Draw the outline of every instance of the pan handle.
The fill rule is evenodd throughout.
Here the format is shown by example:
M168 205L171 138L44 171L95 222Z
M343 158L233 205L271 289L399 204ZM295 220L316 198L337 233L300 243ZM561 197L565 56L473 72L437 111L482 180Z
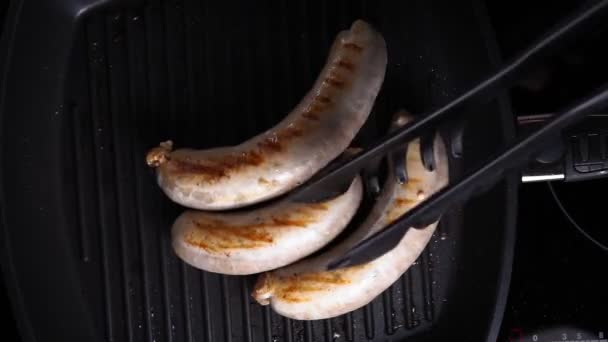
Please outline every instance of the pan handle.
M536 156L522 172L522 182L557 181L564 181L569 182L590 180L608 177L608 114L595 114L589 116L583 121L555 136L546 149ZM518 121L521 131L533 130L554 115L551 114L543 114L519 117Z

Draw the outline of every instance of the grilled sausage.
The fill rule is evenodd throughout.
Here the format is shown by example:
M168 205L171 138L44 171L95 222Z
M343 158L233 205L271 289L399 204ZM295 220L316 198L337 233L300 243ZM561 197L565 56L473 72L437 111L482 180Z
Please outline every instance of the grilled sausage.
M394 173L390 172L382 191L370 214L358 229L342 243L323 254L271 272L265 273L259 277L252 295L262 305L270 304L277 313L294 319L307 320L331 318L354 310L366 305L398 279L417 258L429 241L436 227L436 222L422 229L410 229L395 248L372 262L361 265L331 271L327 271L327 265L341 256L361 241L382 229L447 183L448 176L446 155L441 138L437 137L434 143L436 166L435 171L429 172L423 167L418 140L412 141L407 149L406 162L408 181L402 185L397 181Z
M213 210L236 208L260 202L287 192L308 179L345 150L368 117L384 77L387 59L384 38L364 22L360 20L354 22L349 31L342 31L335 40L326 64L311 90L286 118L273 128L237 146L199 150L183 149L172 151L172 144L169 140L147 153L147 164L157 168L158 183L167 195L174 201L185 206L198 209Z
M357 210L362 197L362 182L358 176L345 193L330 200L315 204L295 203L284 200L259 209L242 212L218 213L195 211L187 211L178 218L172 227L172 241L174 250L181 259L197 268L217 273L242 275L263 272L287 265L304 257L323 247L345 228Z

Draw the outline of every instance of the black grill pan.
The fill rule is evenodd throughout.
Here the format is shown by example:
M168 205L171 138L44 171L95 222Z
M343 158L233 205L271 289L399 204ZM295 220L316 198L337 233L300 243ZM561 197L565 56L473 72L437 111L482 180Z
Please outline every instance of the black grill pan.
M12 1L2 41L2 87L0 133L0 198L2 237L2 268L24 341L372 341L396 340L423 341L450 337L457 341L496 340L510 278L516 203L516 178L509 178L482 197L446 216L432 241L414 266L394 285L365 308L331 320L306 322L284 319L248 297L254 277L223 276L194 270L175 257L170 247L169 226L182 209L162 194L144 160L146 150L164 140L173 139L176 145L202 148L237 143L277 123L307 91L323 64L334 36L358 18L366 19L382 33L387 41L389 62L386 79L373 114L356 141L362 144L386 131L390 115L401 106L416 114L441 104L475 83L495 67L498 57L484 7L480 1L449 2L436 0L388 1L204 1L184 0L134 2L78 0ZM466 126L462 158L451 157L452 175L512 138L514 126L505 99L479 109L481 116Z

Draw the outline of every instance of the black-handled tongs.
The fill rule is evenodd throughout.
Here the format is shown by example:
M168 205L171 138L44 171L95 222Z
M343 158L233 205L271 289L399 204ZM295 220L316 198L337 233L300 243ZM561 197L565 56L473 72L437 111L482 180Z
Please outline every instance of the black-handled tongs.
M341 192L357 174L391 152L403 147L409 141L417 137L431 135L439 123L449 118L452 113L464 114L467 109L490 101L506 88L513 84L524 69L540 59L552 53L564 43L569 42L587 30L605 14L608 7L608 0L590 3L561 23L502 68L470 90L438 109L432 111L381 139L349 160L332 165L292 193L289 197L296 201L313 202L332 197ZM382 255L395 247L410 227L422 227L437 220L450 207L463 202L493 186L509 171L521 168L529 159L542 150L551 137L588 115L608 106L608 82L590 95L560 112L539 129L528 135L520 138L512 145L496 154L460 179L450 184L405 214L380 232L359 244L330 266L330 268L339 268L368 262Z

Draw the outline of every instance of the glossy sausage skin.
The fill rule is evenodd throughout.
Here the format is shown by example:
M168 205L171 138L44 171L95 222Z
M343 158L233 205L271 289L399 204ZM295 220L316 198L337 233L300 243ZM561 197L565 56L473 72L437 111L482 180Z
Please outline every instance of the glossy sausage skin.
M326 271L327 265L359 242L385 227L431 194L447 184L448 176L448 166L442 138L437 137L434 143L435 151L436 169L432 172L427 171L422 164L418 139L409 144L406 160L406 165L409 179L407 183L399 184L391 171L382 191L370 214L358 229L342 243L323 254L274 271L265 273L259 277L252 295L261 305L270 305L278 313L284 316L301 320L325 319L337 316L357 309L367 304L397 280L417 258L429 241L438 223L432 224L423 229L410 229L402 239L396 248L377 259L366 264L332 271Z
M150 166L157 168L158 183L166 194L174 201L188 207L207 210L216 210L236 208L260 202L283 194L304 182L345 150L368 117L384 78L387 60L385 43L381 35L365 22L358 20L351 26L350 30L341 32L337 37L332 47L326 64L311 90L284 120L269 130L237 146L198 150L186 149L172 150L172 143L168 141L153 149L147 154L147 161Z
M328 243L346 227L358 208L362 197L362 182L358 176L345 193L333 199L319 203L310 204L302 203L293 203L283 200L262 208L243 212L219 213L192 211L184 212L175 222L172 229L172 244L177 255L186 262L199 269L218 273L240 275L263 272L290 264L318 250Z

